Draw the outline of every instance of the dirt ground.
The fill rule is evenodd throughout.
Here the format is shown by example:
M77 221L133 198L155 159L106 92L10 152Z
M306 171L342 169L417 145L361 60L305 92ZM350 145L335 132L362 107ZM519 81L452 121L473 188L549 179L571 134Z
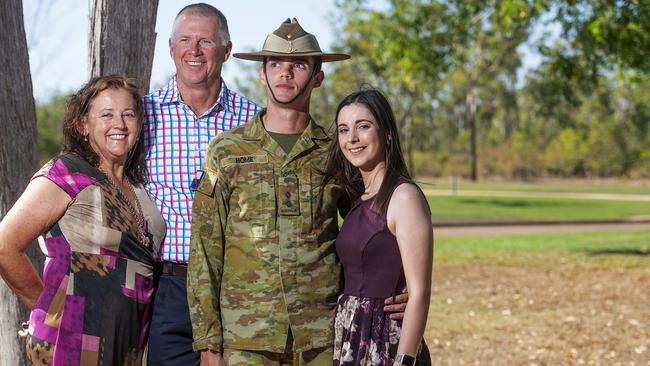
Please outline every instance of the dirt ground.
M509 267L481 264L435 264L432 299L425 338L430 348L433 365L633 365L650 366L650 269L592 269L560 266L556 269Z

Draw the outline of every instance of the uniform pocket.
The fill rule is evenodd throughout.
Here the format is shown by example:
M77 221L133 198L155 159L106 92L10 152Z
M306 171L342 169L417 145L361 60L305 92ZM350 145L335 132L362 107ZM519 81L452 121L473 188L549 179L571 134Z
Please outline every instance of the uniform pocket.
M278 201L279 207L279 212L281 216L300 216L300 205L299 179L297 175L292 173L283 173L278 178L278 191L279 197Z
M233 236L255 238L269 238L275 236L276 222L276 201L273 163L250 163L230 165L227 170L233 170L226 175L232 177L229 183L231 190L229 205L228 223L226 233Z

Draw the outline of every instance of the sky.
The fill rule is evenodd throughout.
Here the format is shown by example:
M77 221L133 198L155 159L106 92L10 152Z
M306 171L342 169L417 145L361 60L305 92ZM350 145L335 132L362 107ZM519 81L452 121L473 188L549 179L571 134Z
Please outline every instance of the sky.
M49 96L58 92L68 93L81 87L88 77L87 56L89 23L88 16L93 0L23 0L23 11L30 58L30 65L34 94L37 101L46 101ZM211 0L202 0L220 9L228 20L233 47L233 53L260 49L267 34L273 31L288 17L296 17L305 30L316 35L322 49L327 50L336 37L329 22L335 9L333 0L284 0L277 2L258 0L219 1ZM153 87L165 84L174 72L174 65L169 55L168 42L174 17L186 5L197 2L199 0L159 0L156 28L157 37L152 70L151 83ZM233 86L236 75L242 71L238 64L244 62L231 57L224 66L223 74L224 80Z

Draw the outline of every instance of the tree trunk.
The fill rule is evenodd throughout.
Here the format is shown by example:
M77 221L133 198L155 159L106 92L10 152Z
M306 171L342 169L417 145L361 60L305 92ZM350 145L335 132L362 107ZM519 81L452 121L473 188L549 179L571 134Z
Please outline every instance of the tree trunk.
M474 182L478 180L477 134L476 118L477 104L477 93L479 78L480 74L485 71L483 45L485 35L483 31L479 31L474 48L473 60L471 68L468 74L468 86L465 101L466 117L466 121L470 129L470 143L471 165L470 179Z
M413 121L414 109L420 95L418 91L406 89L401 91L401 98L407 103L405 109L400 113L396 113L396 122L399 121L398 128L402 127L403 132L402 147L405 158L405 162L411 175L415 175L415 169L413 155L414 136L413 125Z
M156 38L155 28L158 0L95 0L94 7L90 16L89 55L89 63L90 77L112 74L125 74L138 80L141 94L148 93Z
M2 219L23 191L35 169L37 163L35 109L24 25L22 0L2 0L0 4L0 42L3 46L3 50L0 54L0 122L0 219ZM20 324L28 319L29 310L20 303L3 281L0 285L0 365L28 365L24 350L24 341L18 338L17 333ZM32 245L27 253L39 272L42 267L42 260L37 245Z
M476 116L476 81L473 74L472 76L471 74L465 100L466 116L466 120L470 129L470 143L471 165L470 179L473 181L478 181L477 164L477 139Z

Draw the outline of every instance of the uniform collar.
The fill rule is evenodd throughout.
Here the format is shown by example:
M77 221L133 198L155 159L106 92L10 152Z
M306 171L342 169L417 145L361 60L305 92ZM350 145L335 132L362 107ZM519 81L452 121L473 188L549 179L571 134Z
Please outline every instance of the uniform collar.
M262 117L266 111L265 107L257 113L250 122L245 125L243 135L243 139L249 141L259 141L259 144L263 150L272 155L280 157L284 159L283 166L289 163L299 157L306 151L314 150L327 145L332 139L327 135L326 131L311 118L305 130L295 144L291 151L287 154L282 148L269 134L265 129L262 121Z
M264 138L264 136L269 136L264 127L262 121L262 117L266 112L266 108L263 108L256 114L250 122L245 125L244 134L243 136L245 140L260 140ZM325 129L313 120L310 115L310 120L305 130L302 135L310 140L325 141L331 140L331 137L326 133Z

